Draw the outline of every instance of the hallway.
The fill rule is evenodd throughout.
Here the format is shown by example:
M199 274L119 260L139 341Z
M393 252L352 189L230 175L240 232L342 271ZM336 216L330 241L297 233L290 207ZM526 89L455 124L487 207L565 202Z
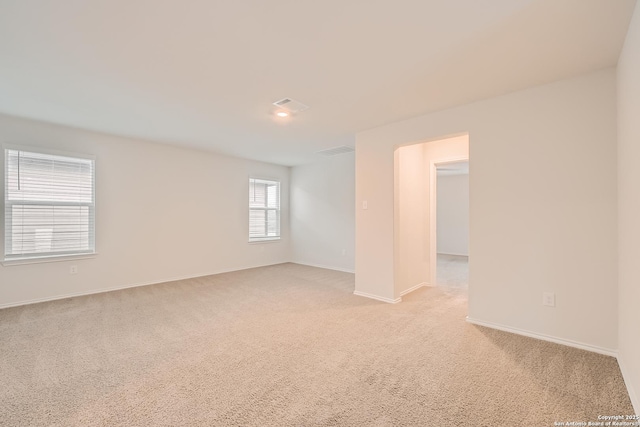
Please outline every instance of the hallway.
M468 279L469 275L468 264L468 256L464 256L443 254L438 254L437 259L436 286L464 289L468 289Z

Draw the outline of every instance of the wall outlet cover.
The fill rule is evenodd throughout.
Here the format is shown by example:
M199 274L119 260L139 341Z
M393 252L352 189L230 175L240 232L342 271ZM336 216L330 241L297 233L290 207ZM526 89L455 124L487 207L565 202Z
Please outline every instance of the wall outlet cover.
M543 304L544 306L555 307L555 294L550 292L543 292Z

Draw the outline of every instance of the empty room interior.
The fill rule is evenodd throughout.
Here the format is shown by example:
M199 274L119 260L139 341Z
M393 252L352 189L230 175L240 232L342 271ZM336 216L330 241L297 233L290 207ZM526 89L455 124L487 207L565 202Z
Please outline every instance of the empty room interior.
M154 1L0 0L0 200L0 426L180 425L241 426L640 425L640 116L640 9L635 0L502 0L489 2L437 0L286 2Z
M468 237L469 209L468 205L469 195L468 184L469 164L467 159L466 161L456 161L438 164L436 168L436 250L437 256L435 285L449 287L468 288Z

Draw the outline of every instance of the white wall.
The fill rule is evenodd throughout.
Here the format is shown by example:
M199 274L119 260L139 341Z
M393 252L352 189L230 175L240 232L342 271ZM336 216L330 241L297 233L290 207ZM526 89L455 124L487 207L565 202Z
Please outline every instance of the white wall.
M561 340L604 352L617 350L617 276L616 81L614 69L602 71L415 118L359 133L356 137L356 204L368 200L368 210L356 209L356 292L393 299L394 285L393 249L394 149L399 145L469 132L471 172L470 177L470 268L469 317L477 321ZM555 292L557 306L552 308L541 306L544 291ZM607 315L591 315L587 313L611 313Z
M215 273L290 261L288 216L289 194L289 168L163 145L78 130L0 115L0 143L38 147L96 155L96 241L98 254L92 259L22 265L0 266L0 307L40 300ZM278 243L248 244L248 179L250 174L279 179L282 183L282 240ZM69 275L69 265L78 265L77 275Z
M394 302L405 293L429 282L429 183L429 166L424 157L425 144L415 144L397 148L395 152L394 225L395 229L394 242L395 247L394 254L395 258L394 263L395 281Z
M640 6L636 6L635 10L618 66L618 162L619 226L618 230L619 246L619 360L636 413L640 414L640 322L638 315L640 304L640 272L638 265L640 258L640 39Z
M355 157L353 153L339 155L319 160L313 163L291 168L291 241L293 262L336 269L350 272L354 272L355 198Z
M437 181L437 252L444 254L459 255L468 256L469 206L469 174L461 174L459 175L448 175L438 176Z

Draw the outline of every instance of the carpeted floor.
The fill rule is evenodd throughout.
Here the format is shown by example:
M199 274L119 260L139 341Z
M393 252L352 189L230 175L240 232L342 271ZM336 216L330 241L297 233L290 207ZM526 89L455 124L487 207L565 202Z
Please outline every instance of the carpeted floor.
M350 274L292 264L283 264L225 274L0 310L0 424L4 426L365 426L552 426L554 422L593 421L599 416L633 413L615 358L466 324L466 292L457 289L423 288L404 297L401 304L391 305L353 295L354 277Z
M468 270L468 256L452 255L439 253L437 256L436 285L439 286L450 287L464 289L468 289Z

